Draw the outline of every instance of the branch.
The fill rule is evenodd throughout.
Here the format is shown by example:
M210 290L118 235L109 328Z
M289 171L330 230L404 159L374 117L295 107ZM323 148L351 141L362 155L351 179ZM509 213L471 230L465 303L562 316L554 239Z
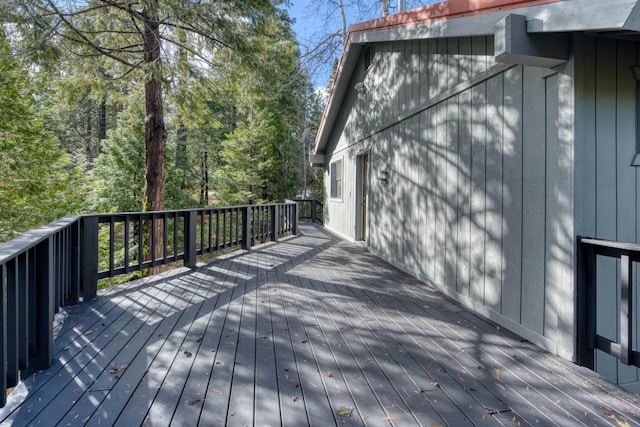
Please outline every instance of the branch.
M58 9L53 0L47 0L47 2L52 9L60 19L65 24L67 28L77 35L80 39L75 39L67 35L59 34L77 43L83 43L100 53L118 62L129 67L136 67L136 65L112 53L113 49L108 49L98 45L88 38L85 33L84 33L73 25L62 12Z

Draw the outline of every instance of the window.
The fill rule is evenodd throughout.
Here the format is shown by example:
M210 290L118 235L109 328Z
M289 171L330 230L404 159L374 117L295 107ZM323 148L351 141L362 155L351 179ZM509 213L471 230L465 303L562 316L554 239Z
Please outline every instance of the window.
M330 198L342 199L342 160L338 160L338 161L331 163L330 169L331 181Z

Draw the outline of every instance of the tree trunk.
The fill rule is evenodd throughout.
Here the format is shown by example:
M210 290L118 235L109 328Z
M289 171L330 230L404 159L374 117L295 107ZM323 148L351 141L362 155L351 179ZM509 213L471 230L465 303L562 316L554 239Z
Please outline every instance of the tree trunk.
M180 171L181 175L180 182L180 188L185 190L187 182L187 176L189 173L189 169L187 151L187 140L188 132L186 127L181 123L178 127L177 131L176 150L176 168Z
M151 16L146 8L142 14L145 20L144 47L148 78L145 84L145 147L146 151L145 172L145 192L144 211L155 211L164 209L165 201L164 193L165 179L165 150L167 137L163 115L162 83L160 77L160 25L156 16Z
M157 16L157 1L151 3L151 9L144 9L142 13L145 25L144 40L145 64L148 79L145 83L145 110L146 114L144 126L145 132L145 170L144 211L159 211L165 208L165 165L166 131L164 122L160 56L161 49L160 40L160 25ZM156 220L152 226L155 231L156 240L155 251L155 258L162 256L163 229L162 220ZM157 273L157 268L150 268L149 274ZM149 234L148 247L151 248L151 238Z

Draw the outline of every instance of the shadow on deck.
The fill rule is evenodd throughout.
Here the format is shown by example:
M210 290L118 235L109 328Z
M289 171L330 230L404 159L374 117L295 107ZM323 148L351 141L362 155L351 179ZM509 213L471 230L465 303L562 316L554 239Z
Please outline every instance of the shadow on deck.
M366 252L363 246L345 242L312 225L301 225L301 235L223 256L190 270L184 268L112 288L93 301L67 309L58 328L52 367L27 379L14 390L0 416L4 424L25 425L284 425L424 425L428 426L501 425L640 425L640 397L623 391L592 372L551 355L450 302L431 287L412 278Z

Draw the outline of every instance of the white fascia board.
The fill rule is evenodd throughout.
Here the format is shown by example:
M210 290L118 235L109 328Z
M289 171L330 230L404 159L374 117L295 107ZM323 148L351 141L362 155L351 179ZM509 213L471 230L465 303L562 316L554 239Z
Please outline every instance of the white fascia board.
M325 112L321 122L321 127L318 132L314 149L314 154L325 154L326 145L327 145L333 124L340 111L343 98L347 90L353 72L357 65L359 57L363 47L362 45L349 41L345 47L340 67L336 72L335 80Z

